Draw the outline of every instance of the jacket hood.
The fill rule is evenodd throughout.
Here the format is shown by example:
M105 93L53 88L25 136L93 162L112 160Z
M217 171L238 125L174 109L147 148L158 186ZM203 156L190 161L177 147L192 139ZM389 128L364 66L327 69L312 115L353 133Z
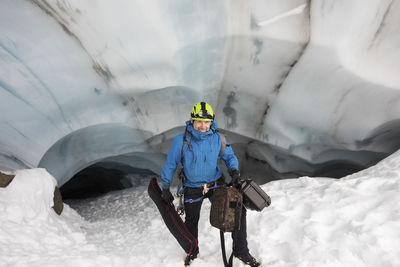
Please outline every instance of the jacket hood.
M186 121L187 130L191 133L191 135L197 139L203 139L210 135L215 134L213 133L218 132L218 125L216 121L216 120L211 121L210 130L206 132L202 132L196 131L193 127L193 125L189 119L188 121Z

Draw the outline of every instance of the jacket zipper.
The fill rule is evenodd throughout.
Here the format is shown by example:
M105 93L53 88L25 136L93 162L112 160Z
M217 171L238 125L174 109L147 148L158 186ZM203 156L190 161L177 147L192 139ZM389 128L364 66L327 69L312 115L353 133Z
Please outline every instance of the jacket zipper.
M197 156L195 156L195 175L197 178Z
M204 155L204 176L206 176L207 172L207 162L206 155Z

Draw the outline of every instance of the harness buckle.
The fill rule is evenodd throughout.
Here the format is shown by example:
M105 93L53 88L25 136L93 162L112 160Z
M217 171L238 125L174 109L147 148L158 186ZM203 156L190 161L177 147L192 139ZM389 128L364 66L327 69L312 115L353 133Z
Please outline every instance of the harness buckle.
M179 215L183 215L184 213L184 193L185 189L182 185L179 189L178 187L177 194L176 194L179 198L179 203L177 209L177 211Z
M177 213L180 215L184 215L185 210L184 209L184 197L185 196L181 195L179 197L179 204L177 208Z
M207 194L207 193L209 190L208 184L203 184L202 189L203 187L202 193L203 195Z

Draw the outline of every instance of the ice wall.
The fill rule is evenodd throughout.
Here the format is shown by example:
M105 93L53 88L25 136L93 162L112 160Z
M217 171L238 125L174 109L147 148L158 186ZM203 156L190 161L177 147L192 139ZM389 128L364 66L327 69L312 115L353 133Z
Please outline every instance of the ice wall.
M161 168L171 133L186 120L193 104L201 100L207 101L214 107L220 127L228 131L244 158L262 162L281 172L292 171L290 156L297 159L296 170L311 172L327 163L345 160L359 166L366 166L400 147L400 80L398 75L400 68L399 32L400 2L391 0L351 1L270 0L236 1L221 0L187 1L163 0L135 1L127 0L105 1L89 1L3 0L0 14L0 169L9 170L38 166L45 167L62 183L86 166L109 158L135 166L140 165L156 172Z

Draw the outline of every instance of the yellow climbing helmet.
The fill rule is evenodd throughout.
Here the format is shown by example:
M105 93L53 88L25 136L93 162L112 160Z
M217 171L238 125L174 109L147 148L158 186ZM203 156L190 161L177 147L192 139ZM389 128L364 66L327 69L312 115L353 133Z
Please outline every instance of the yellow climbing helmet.
M192 120L209 121L210 121L214 120L215 116L211 107L208 103L204 102L199 102L194 105L192 110L191 115Z

